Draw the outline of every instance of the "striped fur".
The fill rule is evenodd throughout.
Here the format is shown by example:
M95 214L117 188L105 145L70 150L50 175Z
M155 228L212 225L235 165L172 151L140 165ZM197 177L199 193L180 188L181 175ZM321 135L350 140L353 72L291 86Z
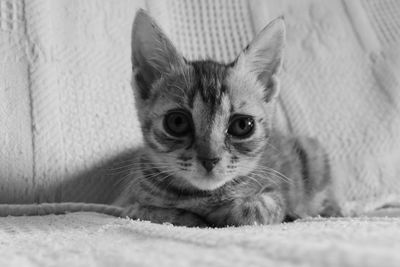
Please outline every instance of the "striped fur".
M139 11L134 22L132 41L133 87L146 146L131 164L132 168L131 174L121 184L124 188L115 204L131 209L131 215L137 218L138 207L145 207L153 212L141 212L139 217L157 222L169 221L178 224L188 216L202 225L206 223L215 226L279 223L286 217L296 218L312 215L338 215L338 209L331 192L331 183L329 175L329 159L314 139L285 137L274 131L271 124L274 111L274 100L279 91L277 76L281 65L284 41L284 24L281 18L268 25L238 57L233 63L225 64L210 60L198 61L188 61L180 54L153 20L143 11ZM186 115L191 130L183 136L175 136L165 128L165 120L169 113L178 110ZM233 117L239 115L249 116L254 126L252 134L243 138L230 133L228 129ZM176 209L181 216L166 216ZM198 224L192 221L191 225Z

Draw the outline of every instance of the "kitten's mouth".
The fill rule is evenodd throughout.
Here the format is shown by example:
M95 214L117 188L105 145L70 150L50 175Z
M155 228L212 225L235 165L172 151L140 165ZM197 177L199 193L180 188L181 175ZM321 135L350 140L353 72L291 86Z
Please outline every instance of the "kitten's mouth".
M224 185L227 181L223 179L219 176L214 173L208 173L204 175L193 176L188 179L187 178L188 182L197 188L201 190L214 190Z

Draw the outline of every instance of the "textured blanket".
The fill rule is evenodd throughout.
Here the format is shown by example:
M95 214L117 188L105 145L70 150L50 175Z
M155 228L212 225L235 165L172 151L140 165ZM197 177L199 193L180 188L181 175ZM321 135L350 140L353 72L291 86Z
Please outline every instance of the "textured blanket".
M164 266L225 266L230 267L241 266L338 266L343 267L400 266L400 219L394 218L318 219L312 219L291 223L271 226L216 229L197 229L154 224L110 217L91 213L79 213L66 215L37 217L7 218L0 218L0 266Z

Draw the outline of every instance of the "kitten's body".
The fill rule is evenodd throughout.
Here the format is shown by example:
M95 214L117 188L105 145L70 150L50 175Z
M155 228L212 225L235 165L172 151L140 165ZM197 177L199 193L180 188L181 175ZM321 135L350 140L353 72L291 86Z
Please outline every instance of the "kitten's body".
M210 61L188 61L182 57L154 21L140 10L135 19L132 36L133 87L145 141L145 147L132 164L132 174L120 183L125 187L115 204L131 208L131 216L154 221L188 225L206 224L217 226L278 223L289 217L294 218L319 215L335 216L340 213L333 197L327 157L315 140L306 138L299 139L286 137L275 131L272 125L275 107L274 101L279 91L277 75L280 69L285 36L283 19L277 19L260 32L244 51L230 65ZM178 132L171 131L170 123ZM181 127L186 131L180 132Z
M127 179L124 189L114 204L118 206L127 207L126 215L132 217L159 223L168 222L178 225L199 226L209 225L214 226L263 224L279 223L286 219L290 220L312 216L339 216L340 212L333 196L328 159L322 148L314 139L306 138L295 139L276 134L269 139L268 145L258 163L258 167L247 175L235 179L214 190L201 190L187 183L182 184L181 179L173 176L167 177L150 162L146 156L146 149L133 161L142 163L131 170L132 174Z
M132 205L132 215L158 222L169 221L176 224L196 225L202 222L214 226L276 223L283 221L285 217L295 218L319 215L335 216L340 213L333 197L327 157L320 146L312 139L296 139L285 137L274 130L272 124L275 106L274 101L279 91L277 75L281 66L284 41L284 24L282 19L277 19L265 28L239 56L235 61L229 64L223 64L212 61L188 61L182 57L154 21L140 10L133 26L132 43L133 85L146 147L133 163L132 174L122 183L125 187L115 204L126 206ZM171 131L170 122L179 132ZM181 134L180 127L188 130Z

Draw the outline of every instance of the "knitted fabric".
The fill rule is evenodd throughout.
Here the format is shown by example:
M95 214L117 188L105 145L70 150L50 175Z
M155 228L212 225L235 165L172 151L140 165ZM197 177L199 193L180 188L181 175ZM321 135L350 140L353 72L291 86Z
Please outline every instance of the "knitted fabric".
M65 187L66 182L87 170L92 169L118 154L133 149L142 143L130 83L130 35L134 13L140 7L147 9L155 18L187 58L209 58L225 61L231 61L267 22L283 13L287 26L287 42L284 66L281 76L282 87L279 102L277 125L284 131L318 138L328 149L336 190L347 213L370 210L388 203L400 202L400 151L399 72L398 45L400 36L399 3L393 0L375 1L331 1L303 0L293 1L199 0L136 1L66 0L0 0L0 125L0 202L60 201L73 198L73 194L84 194L80 186L75 186L75 191Z

